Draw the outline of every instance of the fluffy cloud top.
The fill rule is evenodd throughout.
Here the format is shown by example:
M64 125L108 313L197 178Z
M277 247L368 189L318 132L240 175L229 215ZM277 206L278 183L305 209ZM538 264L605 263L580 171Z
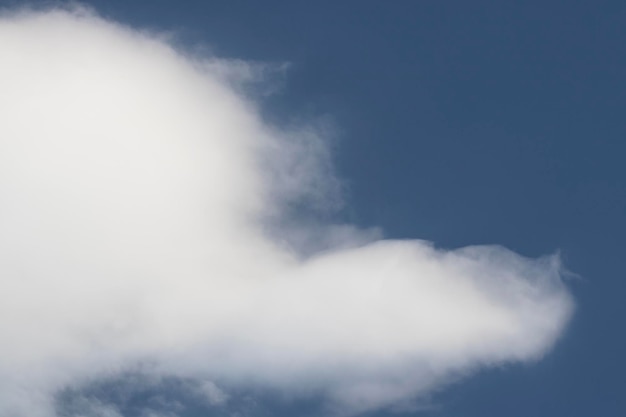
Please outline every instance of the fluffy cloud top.
M371 233L348 226L312 228L292 220L280 222L287 206L299 200L325 204L337 184L328 172L323 141L312 129L282 130L264 123L235 80L243 73L255 76L255 66L182 53L162 37L124 27L81 11L11 12L0 19L0 416L53 417L55 395L65 388L120 372L137 363L151 362L160 373L201 381L216 402L229 398L212 381L232 386L258 385L297 395L321 395L341 411L358 412L414 398L461 374L483 366L538 359L551 348L571 316L573 301L560 279L560 266L557 258L526 259L500 247L470 247L453 251L438 250L424 240L374 241ZM292 242L319 249L312 255L301 256L306 249Z

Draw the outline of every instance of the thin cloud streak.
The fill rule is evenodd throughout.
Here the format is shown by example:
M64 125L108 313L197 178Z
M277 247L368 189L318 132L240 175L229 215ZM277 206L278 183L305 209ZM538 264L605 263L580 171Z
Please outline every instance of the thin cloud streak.
M82 10L51 10L7 13L0 20L0 292L0 415L54 417L55 395L63 389L120 373L139 363L151 362L158 373L203 381L209 399L217 403L229 397L219 384L269 387L295 396L322 395L337 413L356 413L420 397L454 378L484 366L538 360L551 349L570 319L574 303L561 278L558 257L527 259L498 246L475 246L447 252L421 240L377 240L378 232L345 225L312 226L288 216L286 207L303 201L317 207L336 206L340 185L330 172L323 134L313 128L281 129L263 122L253 101L232 80L254 77L255 65L197 56L176 49L162 36L128 28Z

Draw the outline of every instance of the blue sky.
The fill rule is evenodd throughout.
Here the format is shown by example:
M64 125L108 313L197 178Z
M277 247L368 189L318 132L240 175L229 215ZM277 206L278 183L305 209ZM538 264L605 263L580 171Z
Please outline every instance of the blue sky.
M205 45L218 56L269 63L290 63L274 93L260 99L264 119L281 126L304 120L324 120L333 127L333 162L345 188L345 209L326 216L363 227L382 227L385 237L426 239L445 249L477 244L499 244L530 258L559 252L572 277L565 279L576 301L576 314L551 353L537 363L505 364L483 370L430 396L427 409L401 411L398 415L456 417L501 416L619 416L626 410L624 353L626 341L620 320L625 316L623 255L626 226L626 164L625 79L626 5L616 1L575 2L555 1L391 1L306 2L302 1L105 1L88 1L102 16L136 27L177 32L177 41L190 47ZM313 406L310 399L286 405L271 399L260 400L267 415L303 415ZM211 410L199 409L189 416L213 415ZM388 410L370 412L374 416L396 415Z

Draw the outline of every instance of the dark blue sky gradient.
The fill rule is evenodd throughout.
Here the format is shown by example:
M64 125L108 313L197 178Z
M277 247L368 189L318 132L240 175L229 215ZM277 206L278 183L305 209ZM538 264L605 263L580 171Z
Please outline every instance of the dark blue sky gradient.
M142 27L179 31L181 41L191 45L208 44L220 56L292 64L282 91L266 100L267 118L276 122L329 117L339 130L335 161L340 175L346 180L348 208L338 216L364 226L382 226L390 238L426 238L445 248L484 243L498 243L531 257L560 250L568 268L581 276L570 281L579 306L572 326L551 355L538 364L485 371L433 397L434 410L413 414L452 417L577 417L626 415L626 335L624 331L626 282L624 273L626 220L626 3L618 1L425 1L152 1L89 0L104 16Z

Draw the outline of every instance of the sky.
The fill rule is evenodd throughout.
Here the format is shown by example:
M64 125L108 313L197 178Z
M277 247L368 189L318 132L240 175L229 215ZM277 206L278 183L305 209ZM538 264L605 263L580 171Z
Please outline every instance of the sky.
M10 1L0 23L2 97L0 180L3 307L0 410L32 416L138 417L386 415L444 417L621 415L626 409L623 353L626 340L619 321L624 315L623 238L626 227L626 178L624 133L626 7L618 2L395 1L391 2L115 1L83 1L92 11L51 5L19 16L11 13L27 3Z

